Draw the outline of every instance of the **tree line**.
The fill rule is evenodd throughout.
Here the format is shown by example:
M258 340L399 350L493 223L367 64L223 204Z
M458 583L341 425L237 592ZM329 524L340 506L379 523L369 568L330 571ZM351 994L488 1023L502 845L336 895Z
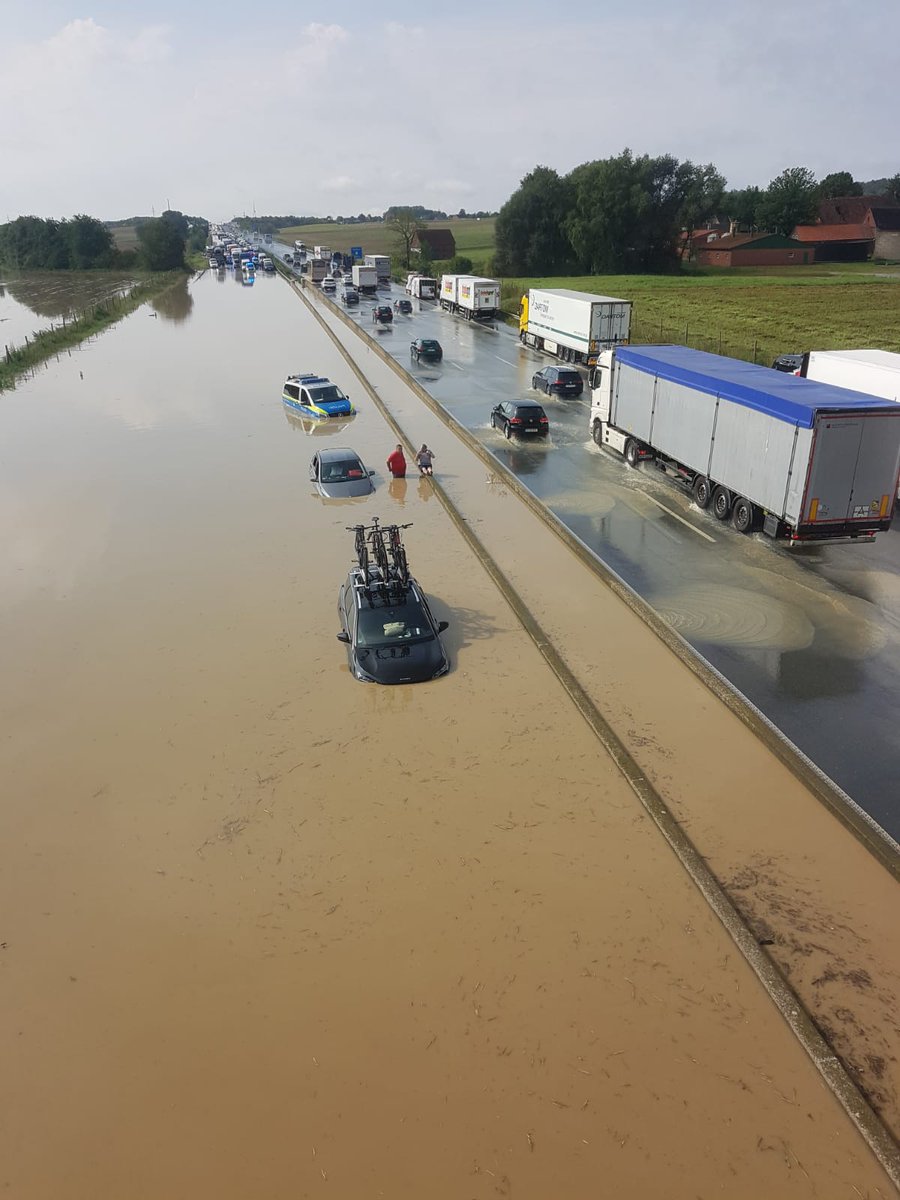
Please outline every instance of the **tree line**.
M167 210L158 218L143 219L137 228L139 251L117 250L110 227L101 221L85 214L63 219L22 216L0 226L0 265L21 270L79 270L141 267L148 270L159 271L184 268L186 249L201 249L207 244L208 224L203 218L189 217L175 210Z
M617 156L583 163L564 176L547 166L538 166L525 177L497 215L493 271L502 276L531 276L662 272L673 269L679 260L683 238L714 218L741 229L790 235L796 225L813 221L823 197L864 194L864 187L847 172L836 172L820 181L805 167L789 167L765 188L727 190L725 178L712 163L699 165L670 156L636 156L627 148ZM900 175L885 181L885 194L900 198Z

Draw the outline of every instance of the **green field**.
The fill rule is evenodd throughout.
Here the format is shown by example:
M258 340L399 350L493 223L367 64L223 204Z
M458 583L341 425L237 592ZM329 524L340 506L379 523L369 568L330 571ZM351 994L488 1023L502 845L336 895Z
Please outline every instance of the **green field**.
M634 301L632 340L645 343L676 343L767 364L778 354L812 349L873 348L900 351L900 269L863 264L845 267L833 263L818 267L777 270L741 269L703 273L686 272L675 276L609 276L511 280L503 281L503 308L510 313L518 312L518 299L528 287L565 287Z
M398 252L397 238L383 222L348 224L326 222L285 228L279 231L278 237L289 244L298 239L309 245L322 244L347 254L353 245L361 245L365 253L389 254ZM481 268L494 251L494 233L495 217L480 219L452 219L427 222L425 226L452 230L458 253L472 258L474 266Z

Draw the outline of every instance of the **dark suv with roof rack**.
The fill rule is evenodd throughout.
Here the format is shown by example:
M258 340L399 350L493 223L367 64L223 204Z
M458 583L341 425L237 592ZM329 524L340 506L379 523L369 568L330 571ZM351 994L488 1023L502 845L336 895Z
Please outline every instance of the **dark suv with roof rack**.
M436 622L425 597L414 578L409 577L406 584L385 586L379 567L370 567L364 580L362 567L354 567L339 592L338 613L343 631L336 636L346 645L350 671L357 680L388 685L427 681L445 675L449 669L449 660L438 636L449 626L446 621Z

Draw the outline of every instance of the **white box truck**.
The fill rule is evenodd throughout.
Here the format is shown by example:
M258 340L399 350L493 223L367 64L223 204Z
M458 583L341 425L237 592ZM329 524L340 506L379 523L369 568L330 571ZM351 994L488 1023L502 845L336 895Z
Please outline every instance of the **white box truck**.
M377 290L378 281L376 268L370 265L354 263L351 269L352 283L361 294L374 294Z
M500 284L496 280L468 275L445 275L441 277L440 303L442 307L467 319L485 320L493 318L500 309Z
M366 254L364 260L365 264L375 268L379 283L384 282L390 282L391 278L391 257L386 255Z
M416 273L408 274L405 291L408 295L425 300L435 300L437 295L437 282L435 278Z
M681 346L630 346L601 351L591 375L591 433L596 444L618 450L632 467L648 459L691 489L695 503L744 533L760 528L769 536L789 539L790 543L833 541L872 541L878 531L889 529L900 468L900 404Z
M520 339L524 344L557 357L563 361L593 366L600 350L629 342L632 301L566 289L531 289L520 301Z

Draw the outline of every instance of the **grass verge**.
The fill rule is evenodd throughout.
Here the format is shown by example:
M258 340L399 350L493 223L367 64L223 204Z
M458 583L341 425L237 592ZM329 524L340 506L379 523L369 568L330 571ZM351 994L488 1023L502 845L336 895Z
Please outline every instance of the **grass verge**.
M136 284L127 296L113 296L93 306L76 319L38 333L22 346L9 349L0 362L0 391L11 389L22 375L62 351L67 350L100 333L109 326L183 279L185 274L179 270L152 275Z

